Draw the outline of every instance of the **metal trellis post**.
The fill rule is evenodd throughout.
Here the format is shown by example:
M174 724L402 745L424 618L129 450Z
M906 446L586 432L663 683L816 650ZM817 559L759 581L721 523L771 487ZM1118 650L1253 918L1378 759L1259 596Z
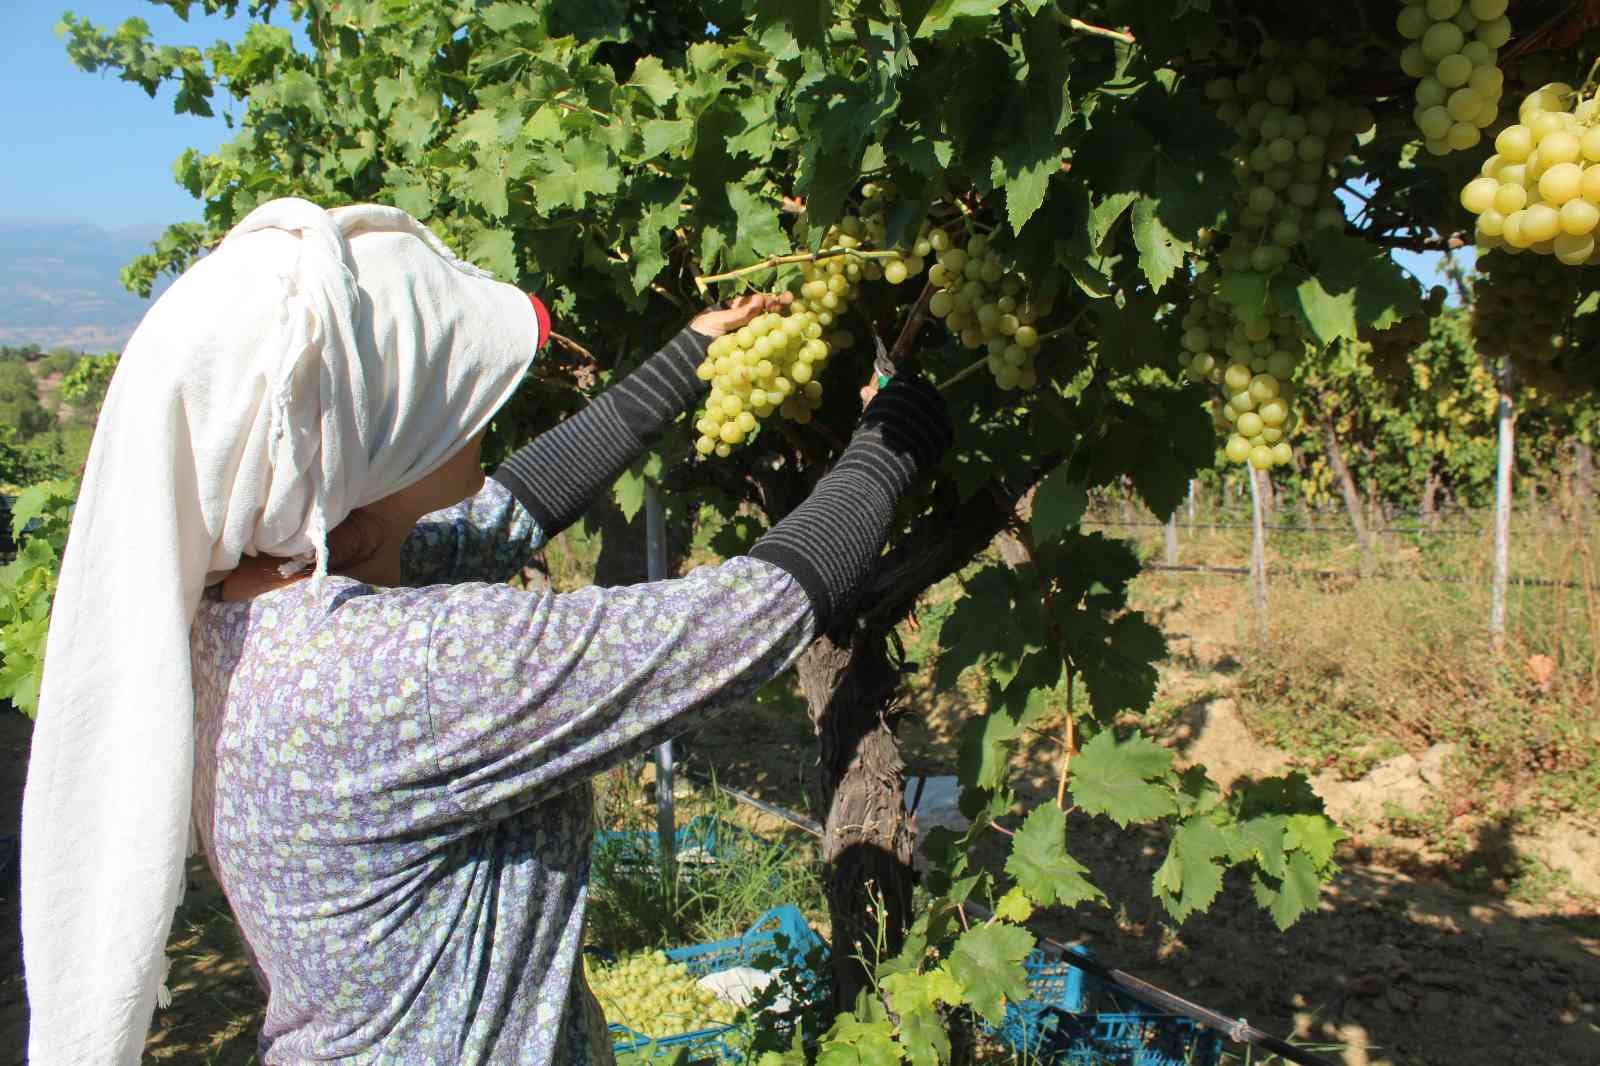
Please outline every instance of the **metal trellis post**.
M668 739L657 747L655 755L656 779L658 797L657 812L657 826L661 852L661 866L664 871L670 870L675 860L674 754L672 742ZM664 505L659 489L653 482L647 480L645 489L646 545L647 578L652 582L663 580L667 577L667 556Z

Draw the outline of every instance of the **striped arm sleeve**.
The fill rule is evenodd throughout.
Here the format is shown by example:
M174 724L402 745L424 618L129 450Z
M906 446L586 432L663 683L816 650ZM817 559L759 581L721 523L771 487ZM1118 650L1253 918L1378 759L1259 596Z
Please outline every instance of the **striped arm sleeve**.
M892 523L897 502L919 471L937 463L953 438L943 399L935 388L917 379L896 378L871 401L852 440L832 470L820 480L810 497L757 541L748 554L788 571L808 595L816 618L815 632L821 633L848 611L872 573Z
M686 328L627 377L604 392L586 408L515 452L491 476L507 487L532 516L548 539L578 519L596 496L639 456L648 440L695 403L706 386L695 374L711 339Z

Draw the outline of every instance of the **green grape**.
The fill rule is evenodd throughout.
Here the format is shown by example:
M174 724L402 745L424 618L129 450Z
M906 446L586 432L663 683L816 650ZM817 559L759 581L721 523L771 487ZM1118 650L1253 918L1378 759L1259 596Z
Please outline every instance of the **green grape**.
M627 957L609 966L594 964L585 956L585 978L608 1021L623 1024L638 1032L659 1038L675 1036L716 1025L731 1024L737 1016L737 1007L720 999L691 976L684 964L670 961L663 952L657 951Z

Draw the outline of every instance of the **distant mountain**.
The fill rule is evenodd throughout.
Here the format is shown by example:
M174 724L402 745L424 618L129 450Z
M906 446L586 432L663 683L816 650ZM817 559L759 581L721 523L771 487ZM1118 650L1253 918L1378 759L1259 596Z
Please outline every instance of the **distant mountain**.
M89 224L44 222L0 222L0 345L36 343L46 348L67 347L93 351L120 350L151 303L124 290L118 278L121 267L148 250L163 228L156 226L109 230Z

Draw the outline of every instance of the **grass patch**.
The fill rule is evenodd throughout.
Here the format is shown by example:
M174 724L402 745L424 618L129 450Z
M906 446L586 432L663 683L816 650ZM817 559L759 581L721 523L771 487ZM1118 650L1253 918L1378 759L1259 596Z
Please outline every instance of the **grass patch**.
M720 940L740 935L769 909L784 903L796 905L815 929L827 915L818 845L810 836L796 832L759 838L743 830L742 813L729 796L713 787L685 789L678 798L676 816L680 827L699 815L712 818L731 831L719 831L713 861L683 861L665 869L656 861L641 861L631 841L600 843L593 852L586 941L617 954ZM601 780L605 828L655 834L654 788L631 773L611 773Z

